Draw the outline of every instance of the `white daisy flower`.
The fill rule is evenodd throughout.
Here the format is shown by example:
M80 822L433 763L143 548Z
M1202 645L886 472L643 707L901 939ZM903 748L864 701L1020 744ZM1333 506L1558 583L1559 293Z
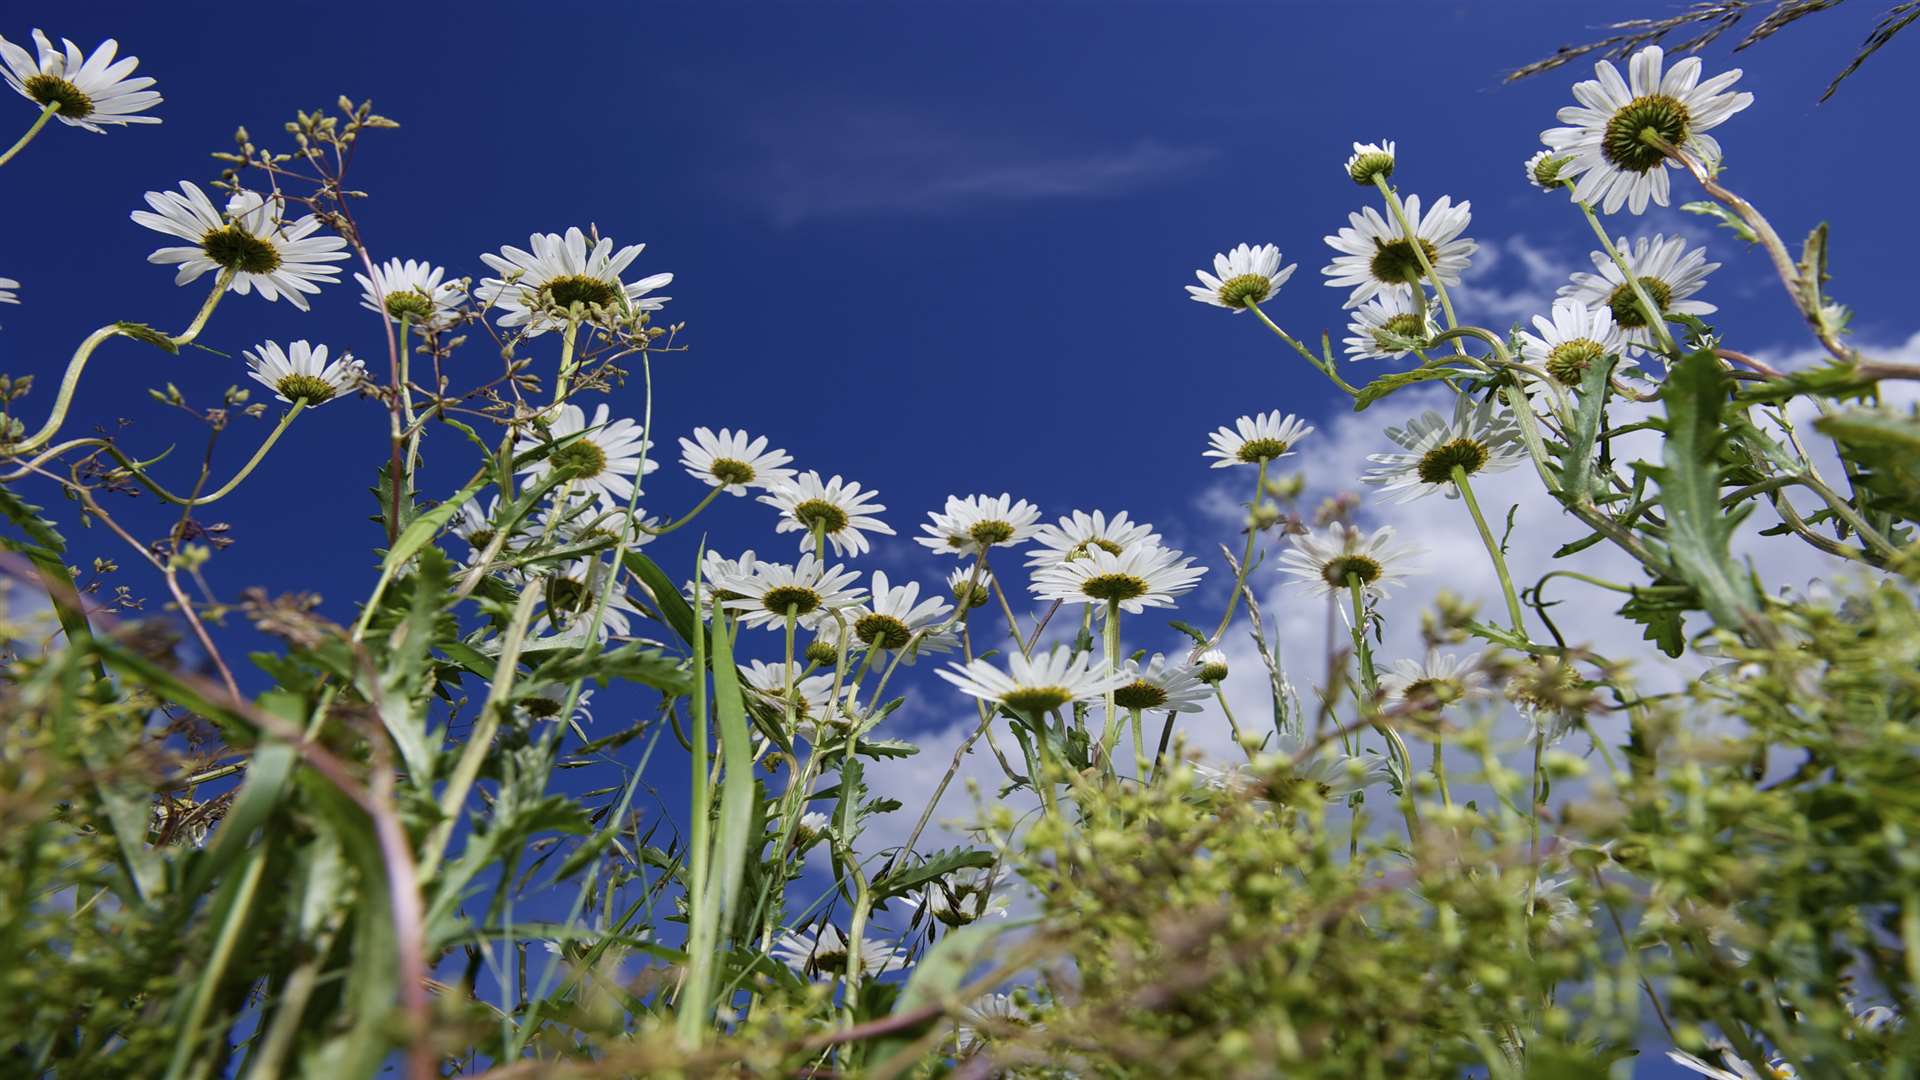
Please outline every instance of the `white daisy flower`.
M1213 695L1211 687L1200 678L1198 667L1171 662L1164 654L1155 653L1144 667L1134 661L1128 660L1122 670L1129 680L1114 690L1114 702L1117 708L1159 712L1199 712Z
M500 501L497 495L490 499L483 510L477 495L461 504L449 525L449 531L467 543L471 549L468 560L469 564L478 559L484 549L492 543L496 535L492 520L499 511ZM511 548L515 544L510 539L502 548Z
M1520 331L1522 357L1527 361L1543 369L1557 382L1566 386L1578 386L1592 364L1610 354L1619 354L1625 346L1608 306L1587 306L1576 299L1564 298L1553 303L1551 318L1536 315L1532 321L1539 335ZM1634 361L1624 359L1618 368L1634 366Z
M280 400L289 404L304 399L309 408L324 404L339 394L356 389L366 377L362 362L345 352L329 364L327 346L311 345L304 339L289 344L284 351L278 343L267 341L242 353L248 361L250 377L272 390Z
M1005 671L987 659L976 659L964 665L955 663L937 674L969 696L1006 706L1010 710L1030 716L1045 713L1073 702L1097 698L1127 682L1128 675L1111 671L1091 654L1076 654L1063 646L1030 659L1016 651L1007 655Z
M1282 415L1277 409L1271 412L1239 417L1234 428L1221 427L1209 435L1210 448L1202 457L1214 458L1213 468L1226 468L1236 465L1260 465L1291 454L1293 446L1316 429L1291 414Z
M145 197L152 211L132 211L131 219L144 227L189 241L192 246L162 247L148 256L149 263L180 265L174 283L183 286L219 268L235 272L228 288L243 296L256 289L269 302L283 296L301 311L309 310L305 294L319 293L319 285L337 283L340 269L324 264L349 259L346 239L332 235L313 235L322 227L319 217L310 214L290 224L284 220L285 202L281 197L264 198L255 192L241 192L229 197L223 216L196 184L182 180L179 192L148 192Z
M1719 1054L1724 1067L1715 1065L1697 1056L1681 1051L1667 1051L1669 1059L1693 1072L1718 1080L1791 1080L1799 1074L1793 1066L1777 1059L1770 1061L1767 1069L1763 1072L1746 1063L1730 1047L1720 1047Z
M1572 157L1550 150L1541 150L1528 158L1523 167L1528 183L1540 190L1550 191L1560 187L1567 178L1565 167Z
M1753 94L1727 92L1742 74L1738 68L1700 82L1702 62L1696 57L1685 57L1662 75L1663 49L1652 45L1629 57L1629 79L1623 79L1613 64L1604 60L1595 65L1596 79L1576 83L1572 91L1579 104L1562 108L1556 115L1565 126L1542 131L1541 140L1549 148L1569 155L1559 174L1566 179L1578 178L1572 198L1614 214L1624 203L1634 215L1644 212L1649 201L1661 206L1669 205L1668 167L1678 167L1659 148L1643 140L1642 133L1651 128L1662 140L1707 163L1721 159L1719 143L1706 133L1753 103Z
M902 663L911 665L919 655L931 652L947 652L959 646L958 633L948 624L953 605L937 597L919 600L920 586L918 581L892 587L884 571L877 570L872 573L871 600L850 613L849 628L854 637L873 651L881 653L906 649L911 641L914 647L901 656Z
M1145 545L1128 548L1117 556L1099 548L1090 549L1084 557L1036 570L1030 587L1040 599L1095 605L1094 612L1103 615L1108 607L1116 605L1129 614L1136 614L1150 607L1174 607L1174 599L1192 590L1208 568L1194 565L1191 559L1172 549Z
M796 824L795 837L798 846L803 847L809 846L825 836L830 826L830 819L827 814L817 811L811 811L802 815Z
M704 584L702 591L703 599L708 602L716 598L722 601L738 598L736 594L727 591L720 582L751 576L759 562L753 550L747 549L736 559L727 559L713 549L706 549L703 554L700 571ZM694 584L690 581L683 585L683 596L691 604L694 594Z
M993 992L976 999L964 1012L965 1019L956 1026L956 1053L964 1058L983 1048L997 1035L1016 1030L1045 1031L1045 1024L1033 1019L1031 1013L1009 994Z
M551 684L521 700L521 708L534 720L557 721L565 704L568 688L566 684ZM593 720L589 706L594 692L590 689L582 689L575 700L572 721Z
M610 506L592 496L576 492L563 503L551 497L536 519L535 533L561 546L574 546L598 540L606 542L608 549L623 543L627 550L636 550L658 539L654 531L661 523L638 508L629 522L625 505Z
M1409 701L1436 707L1491 697L1492 692L1487 675L1476 658L1462 660L1461 656L1429 650L1423 662L1404 658L1396 661L1391 671L1381 677L1379 685L1384 696L1391 701Z
M1196 777L1206 786L1241 797L1270 795L1284 802L1301 786L1311 787L1322 800L1339 801L1367 787L1387 781L1392 774L1385 761L1378 756L1347 755L1335 745L1325 745L1308 751L1298 736L1288 736L1279 743L1278 752L1286 755L1291 763L1284 779L1273 782L1245 764L1221 766L1199 763L1193 765Z
M20 281L8 278L0 278L0 303L18 304L19 300L16 290L20 289Z
M1357 184L1369 187L1375 186L1375 177L1387 178L1392 175L1396 163L1395 144L1392 140L1382 140L1381 144L1353 142L1354 153L1347 159L1345 167L1347 175Z
M589 250L585 233L573 226L564 234L531 234L531 251L508 245L497 254L483 253L479 258L502 277L483 279L474 295L486 308L499 307L507 313L499 320L502 327L526 326L528 337L565 327L574 304L584 305L590 315L592 307L631 312L656 312L671 298L646 295L672 282L672 273L658 273L632 283L623 283L619 276L644 250L645 244L631 245L615 251L612 239L601 237Z
M847 972L850 949L847 937L838 927L828 923L816 933L788 930L781 933L771 948L772 954L799 972L810 977L840 977ZM873 977L905 962L894 946L864 937L859 946L857 964L862 977Z
M1269 244L1253 247L1243 243L1226 253L1217 253L1214 259L1214 273L1195 271L1201 286L1186 285L1191 299L1238 312L1268 299L1288 280L1296 268L1296 263L1281 267L1281 253L1276 246Z
M1216 648L1203 651L1194 662L1194 673L1197 678L1210 685L1216 685L1224 681L1229 673L1228 659L1224 651Z
M726 608L740 613L744 624L782 629L790 610L799 626L814 631L832 612L856 607L864 597L863 591L853 585L859 574L839 566L828 567L808 552L794 566L759 561L747 575L725 577L714 584L735 597L724 602Z
M1339 253L1322 271L1330 287L1354 287L1344 307L1355 307L1383 292L1405 292L1426 277L1418 255L1396 219L1389 221L1370 206L1349 215L1350 225L1324 240ZM1407 221L1441 284L1457 286L1477 243L1460 235L1471 221L1470 202L1453 203L1444 195L1423 213L1419 195L1405 196L1402 205Z
M784 663L770 663L754 660L740 668L741 677L748 687L765 696L774 707L783 709L791 696L795 711L796 722L811 732L818 720L829 717L835 721L842 719L841 715L830 707L832 701L834 676L827 674L801 676L802 667L796 663L791 673Z
M1362 481L1382 488L1382 495L1392 501L1406 502L1438 491L1453 499L1459 496L1451 471L1457 466L1469 477L1508 470L1526 460L1519 430L1512 417L1497 411L1492 399L1477 405L1465 395L1457 398L1451 419L1431 410L1408 422L1404 428L1388 428L1385 434L1405 452L1369 455L1368 460L1381 467L1365 472Z
M964 564L950 572L947 579L948 590L951 597L966 610L982 606L989 602L992 596L993 580L992 571L985 567L976 567Z
M632 618L642 614L620 585L617 571L598 557L575 559L553 572L544 582L546 619L557 633L540 640L539 647L551 648L580 643L591 623L602 592L606 592L607 598L597 636L602 642L611 637L628 637Z
M109 37L88 57L72 40L62 39L63 49L55 49L45 34L37 28L31 32L38 58L0 36L0 58L5 64L0 73L14 90L41 107L58 104L54 115L64 124L103 134L103 125L158 124L160 117L140 114L163 100L160 94L149 89L156 81L148 77L130 77L140 63L132 56L116 61L118 42Z
M926 909L930 915L949 926L964 926L988 917L1006 917L1009 905L1007 897L995 890L995 883L985 870L961 870L947 878L934 881L921 893L909 893L899 898L908 909Z
M1712 314L1717 306L1691 298L1703 288L1707 277L1722 264L1707 261L1705 248L1689 248L1684 237L1656 234L1650 239L1642 236L1631 244L1622 236L1615 244L1636 279L1664 316ZM1648 347L1655 340L1647 319L1625 275L1604 250L1590 253L1597 274L1576 273L1557 293L1561 297L1572 299L1586 306L1607 308L1624 342Z
M682 451L681 464L690 475L711 487L723 488L736 497L745 495L749 488L770 489L792 481L796 471L785 467L793 458L781 449L768 449L769 440L764 436L750 439L746 432L722 428L717 435L707 427L695 427L692 440L679 438Z
M997 497L983 495L961 498L948 496L944 512L929 512L931 523L922 525L922 531L929 535L915 538L917 542L935 553L976 556L995 546L1015 547L1034 535L1040 510L1035 506L1004 493Z
M1160 546L1161 538L1149 525L1130 522L1127 512L1122 511L1109 518L1101 511L1091 512L1076 511L1059 519L1057 524L1039 526L1032 538L1036 546L1027 559L1028 569L1048 567L1083 558L1091 550L1101 550L1116 555L1138 546Z
M1348 577L1357 577L1364 587L1383 597L1389 588L1403 584L1407 575L1419 571L1410 564L1417 552L1412 546L1394 542L1395 530L1386 525L1369 534L1354 527L1335 522L1321 530L1312 530L1292 537L1290 549L1281 554L1279 571L1298 579L1292 583L1306 586L1316 595L1344 595L1349 589Z
M1424 296L1417 304L1409 290L1396 289L1381 292L1365 303L1354 309L1348 328L1350 336L1345 339L1345 350L1350 360L1403 358L1416 348L1423 348L1437 332L1432 313L1432 304Z
M775 532L801 532L800 549L809 552L815 545L813 530L818 527L837 555L861 555L869 550L870 544L864 532L894 535L894 531L873 515L886 510L885 506L869 501L877 497L877 491L863 490L858 482L844 481L837 474L824 483L817 471L809 470L796 478L773 488L757 500L781 511L782 517Z
M356 271L353 276L363 289L361 307L397 318L405 316L413 327L431 329L443 328L452 322L467 297L466 279L444 280L445 269L423 261L392 258L376 268L372 277Z
M652 445L641 427L629 418L609 422L609 407L599 403L589 424L584 410L570 403L561 405L554 419L547 425L544 437L534 433L521 436L514 449L517 456L551 443L578 436L541 459L521 468L520 473L538 480L556 468L563 470L573 480L575 493L597 498L605 508L623 508L634 493L634 479L643 475L642 460ZM650 473L658 468L658 462L646 456L643 472Z

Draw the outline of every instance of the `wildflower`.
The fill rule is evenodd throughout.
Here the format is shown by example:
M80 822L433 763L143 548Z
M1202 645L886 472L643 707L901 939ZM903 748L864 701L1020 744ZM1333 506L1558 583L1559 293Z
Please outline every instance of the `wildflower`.
M780 629L790 614L803 629L815 630L830 612L851 608L861 601L864 592L852 586L859 574L838 566L827 566L808 552L794 565L758 562L747 575L727 575L714 583L734 596L724 606L740 613L745 624Z
M248 361L250 377L273 391L280 400L289 404L304 400L308 407L315 407L359 386L365 377L362 362L344 352L329 364L327 347L298 339L284 349L270 340L242 353Z
M1041 599L1096 605L1096 614L1114 605L1132 615L1151 607L1172 607L1174 599L1192 590L1208 568L1192 565L1192 559L1175 550L1152 545L1134 545L1116 556L1102 548L1090 549L1084 557L1041 568L1033 573L1032 588Z
M1569 298L1554 302L1551 319L1535 315L1533 322L1540 336L1520 331L1523 359L1544 369L1555 381L1567 386L1578 386L1593 363L1622 351L1624 344L1609 306L1594 307ZM1627 359L1621 366L1633 366L1635 362Z
M464 279L444 280L445 269L420 260L402 260L394 258L376 267L372 276L356 272L353 276L363 289L361 307L397 318L406 317L413 327L437 329L450 325L467 296L467 284Z
M960 566L948 575L949 591L955 602L967 610L985 605L990 601L993 575L990 569L983 567Z
M114 39L108 38L87 57L72 40L62 39L63 50L56 50L42 30L32 30L38 58L0 36L0 58L5 64L0 73L15 91L42 108L58 104L54 114L62 123L102 135L104 125L153 124L162 122L159 117L140 114L164 100L159 93L147 89L156 83L151 77L130 78L140 61L131 56L115 61L118 45Z
M803 848L810 846L826 836L830 825L830 820L827 814L817 811L811 811L802 815L796 824L795 837L798 846Z
M904 651L901 657L903 663L912 664L919 653L949 651L959 645L958 635L949 626L952 605L936 597L919 601L920 584L912 581L896 587L891 585L884 571L873 572L871 599L867 604L853 610L848 619L852 635L875 652Z
M18 304L19 302L16 290L20 288L20 281L8 278L0 278L0 303Z
M617 572L598 556L571 560L551 573L544 581L547 620L559 633L544 640L541 647L554 648L583 639L605 594L605 601L597 631L597 638L603 641L610 637L626 637L630 631L632 618L642 614L620 587Z
M828 674L801 676L797 666L790 671L784 663L771 663L755 660L740 667L740 675L749 688L767 697L773 705L784 710L790 698L794 708L796 721L810 723L820 720L839 720L832 708L833 676Z
M1738 1056L1730 1047L1718 1047L1719 1056L1725 1067L1716 1066L1697 1056L1681 1051L1668 1051L1667 1056L1676 1063L1696 1073L1718 1080L1790 1080L1798 1075L1793 1066L1777 1059L1771 1061L1764 1072L1756 1069Z
M1211 449L1203 453L1203 457L1214 458L1213 468L1226 468L1237 464L1260 465L1288 455L1301 439L1315 430L1292 414L1283 415L1277 410L1268 413L1239 417L1234 428L1221 427L1208 436Z
M1212 694L1211 687L1203 681L1197 667L1170 662L1164 654L1155 653L1144 667L1129 660L1121 670L1128 680L1114 690L1114 703L1118 708L1168 712L1200 712Z
M1435 708L1493 696L1487 676L1476 660L1464 660L1456 655L1429 650L1424 660L1401 659L1395 662L1392 670L1380 678L1380 688L1388 700L1410 703L1425 707Z
M1117 556L1136 546L1159 547L1160 538L1149 525L1132 523L1124 510L1109 518L1101 511L1091 512L1075 511L1070 515L1059 519L1057 524L1038 526L1032 538L1037 547L1028 555L1027 566L1031 571L1085 558L1091 550L1101 550Z
M1396 218L1390 222L1370 206L1349 215L1350 225L1324 240L1339 253L1322 271L1330 287L1354 287L1345 306L1355 307L1383 292L1408 292L1428 277L1419 257L1423 253L1441 284L1456 285L1468 264L1468 258L1477 248L1476 242L1459 236L1471 221L1470 202L1453 203L1444 195L1423 213L1419 195L1406 196L1401 205L1414 236L1410 241Z
M1203 682L1213 686L1224 681L1230 671L1225 653L1218 649L1208 649L1200 654L1194 666L1195 676Z
M921 526L927 536L915 538L917 542L934 552L969 556L978 555L995 546L1013 547L1023 543L1034 534L1040 510L1024 500L1014 501L1009 494L996 497L981 495L962 498L948 496L943 512L930 512L931 523Z
M560 714L565 705L568 689L565 684L551 684L522 699L520 705L533 720L554 721L561 719ZM593 720L589 706L594 693L591 689L582 689L576 697L573 714L568 721Z
M590 423L581 407L569 403L561 405L554 419L546 425L545 438L533 434L522 436L515 446L515 456L528 453L546 444L569 440L540 459L521 467L520 472L537 480L558 469L574 484L574 492L596 498L607 508L623 507L634 494L634 480L658 468L658 462L646 457L651 443L640 426L629 418L609 422L609 407L604 403L597 406Z
M717 600L724 601L738 598L738 594L733 593L723 586L722 582L751 576L759 562L753 550L748 549L735 559L727 559L711 548L703 552L700 574L706 586L703 590L703 601ZM690 604L694 595L694 584L690 582L684 586L684 594Z
M824 483L817 471L810 470L794 480L776 486L757 500L782 511L775 532L801 532L800 546L803 551L814 549L816 528L838 555L860 555L869 551L870 543L864 533L894 535L893 530L873 515L886 510L885 506L870 501L878 496L872 489L863 491L859 482L844 481L837 474Z
M997 1034L1021 1031L1045 1031L1045 1025L1033 1018L1031 1011L1009 994L996 992L981 996L965 1009L963 1021L956 1026L956 1051L962 1058L983 1049Z
M706 427L696 427L692 439L682 438L678 441L682 449L681 464L690 475L711 487L722 488L735 497L744 496L749 488L770 489L793 480L794 470L782 467L792 461L791 455L779 449L768 449L768 440L765 436L749 439L747 433L722 427L717 435Z
M1691 298L1703 288L1707 277L1722 264L1708 262L1704 248L1688 248L1684 237L1656 234L1650 239L1641 237L1630 246L1623 236L1615 245L1649 299L1666 319L1676 314L1703 315L1717 311L1717 306ZM1655 341L1646 316L1627 279L1608 253L1599 250L1590 254L1598 274L1575 273L1557 294L1586 306L1607 308L1623 341L1645 346Z
M1738 68L1700 82L1702 62L1696 57L1684 58L1662 75L1663 49L1651 45L1628 58L1630 83L1611 62L1601 61L1594 66L1597 79L1577 83L1571 91L1579 104L1559 109L1558 118L1566 126L1543 130L1541 140L1549 148L1569 156L1558 175L1566 179L1578 178L1572 198L1614 214L1624 203L1635 214L1643 213L1649 201L1668 206L1669 186L1667 167L1676 167L1661 147L1643 137L1648 132L1677 149L1713 163L1721 158L1719 143L1706 133L1753 103L1753 94L1727 92L1742 74Z
M796 970L811 977L837 977L847 972L850 949L846 935L830 922L814 934L789 930L781 933L772 947L772 954ZM859 944L857 962L860 974L869 977L879 974L904 960L893 946L866 937Z
M1362 587L1384 596L1388 588L1403 583L1407 575L1418 571L1409 565L1416 553L1413 547L1395 542L1395 529L1386 525L1368 534L1353 526L1337 523L1320 530L1312 530L1293 536L1290 549L1282 554L1280 572L1290 575L1317 595L1340 595L1350 589L1349 578L1357 579Z
M1436 332L1429 303L1424 296L1418 301L1407 290L1387 290L1379 293L1365 303L1354 309L1348 328L1350 336L1344 342L1349 360L1404 358L1409 352L1426 347Z
M1288 280L1296 268L1296 263L1281 267L1281 253L1276 246L1268 244L1257 247L1241 244L1229 252L1215 254L1213 275L1201 270L1195 273L1202 286L1186 285L1191 299L1238 312L1268 299Z
M995 884L985 870L959 871L946 879L933 881L921 894L910 893L900 898L905 905L914 909L922 908L945 925L957 927L970 924L990 916L1005 918L1008 908L1007 896L995 891Z
M284 221L285 202L278 194L268 199L248 190L231 195L222 214L195 183L182 181L179 192L147 192L145 199L152 211L132 211L131 219L144 227L189 241L191 246L163 247L148 256L150 264L179 264L175 285L187 284L216 269L233 272L229 289L244 296L255 289L270 302L282 296L302 311L309 310L305 294L319 293L319 285L338 282L339 268L323 264L349 259L346 239L331 235L313 236L322 226L318 217L310 214L290 224Z
M1362 480L1382 488L1382 495L1394 501L1406 502L1440 490L1450 498L1459 497L1452 473L1457 466L1467 477L1503 471L1518 465L1525 457L1517 426L1511 417L1497 414L1492 400L1477 405L1468 397L1457 398L1451 419L1431 410L1408 422L1404 428L1388 428L1386 434L1405 452L1369 455L1368 460L1381 467L1367 471Z
M615 250L611 238L599 238L590 250L582 230L575 227L563 234L531 234L531 251L508 245L497 254L484 253L479 258L503 277L482 279L475 297L487 307L499 307L507 313L499 320L502 327L526 326L528 337L564 327L571 319L593 319L596 312L633 313L657 311L671 298L647 295L673 281L672 273L658 273L629 284L619 277L644 250L644 243Z
M1566 166L1572 159L1569 155L1558 154L1551 150L1542 150L1529 157L1523 166L1528 183L1541 190L1551 191L1566 182L1567 174Z
M1376 176L1383 179L1392 176L1395 165L1395 143L1391 140L1382 140L1380 144L1354 142L1354 153L1347 159L1345 167L1347 175L1357 184L1370 187L1374 185Z
M1018 713L1031 716L1059 708L1072 702L1099 697L1128 680L1124 673L1115 673L1088 654L1075 654L1062 647L1030 659L1019 653L1009 653L1005 672L989 660L977 659L964 665L954 664L938 674L967 695L1003 705Z

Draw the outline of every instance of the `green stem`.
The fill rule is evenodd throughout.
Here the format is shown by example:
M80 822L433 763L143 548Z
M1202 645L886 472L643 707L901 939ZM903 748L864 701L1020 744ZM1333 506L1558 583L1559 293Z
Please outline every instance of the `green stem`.
M1458 322L1448 294L1432 265L1405 213L1404 206L1387 182L1384 176L1376 173L1373 178L1375 185L1382 194L1390 210L1421 267L1426 280L1431 283L1442 307L1449 329L1457 328ZM1425 300L1419 292L1419 284L1409 283L1417 301Z
M1655 335L1657 343L1664 353L1671 355L1677 351L1666 324L1665 315L1653 301L1623 255L1617 248L1591 207L1584 202L1576 202L1608 255L1621 272L1645 318L1650 332Z
M1259 462L1253 498L1249 505L1250 515L1247 540L1234 585L1230 593L1229 602L1218 626L1208 640L1210 645L1217 645L1223 637L1237 608L1240 595L1250 569L1252 556L1259 532L1258 511L1263 499L1265 484L1271 459L1262 458Z
M1000 586L997 575L989 579L990 589L997 599L1007 623L1014 642L1024 656L1027 652L1027 647L1020 631L1017 620L1005 595Z
M0 166L4 166L9 161L34 139L55 113L59 111L61 104L57 101L47 103L31 126L10 148L0 155Z
M719 494L726 490L724 487L717 487L710 490L707 495L682 517L657 529L649 528L643 523L636 521L633 526L640 531L655 536L665 535L686 525L713 503Z
M1107 623L1104 629L1107 665L1109 672L1116 673L1120 672L1119 655L1119 633L1120 607L1118 601L1108 601ZM1115 691L1112 687L1105 694L1106 722L1101 740L1101 744L1107 767L1112 770L1112 751L1117 744L1120 728L1119 717L1115 702Z
M78 442L99 445L134 476L137 481L164 501L173 505L190 508L206 505L224 498L250 475L306 406L308 401L303 397L296 400L244 466L224 485L208 495L193 497L184 497L173 494L147 475L140 465L127 458L115 447L104 440L83 440Z
M1467 474L1462 466L1456 464L1452 470L1452 480L1469 510L1496 570L1503 592L1513 629L1524 638L1526 633L1522 611L1505 558L1486 521L1474 495Z
M1268 328L1308 361L1315 368L1325 374L1350 395L1357 395L1359 391L1341 377L1330 363L1325 362L1273 322L1255 302L1248 301L1244 308L1253 312Z

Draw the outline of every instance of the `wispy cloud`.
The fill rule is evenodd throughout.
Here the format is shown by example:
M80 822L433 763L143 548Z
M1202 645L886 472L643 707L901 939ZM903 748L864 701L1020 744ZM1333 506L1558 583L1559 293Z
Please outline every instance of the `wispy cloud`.
M842 105L783 113L777 122L763 122L752 130L750 158L736 176L734 186L782 227L813 219L878 214L913 215L942 214L995 204L1111 197L1137 191L1191 172L1215 157L1211 150L1143 137L1118 145L1062 145L1059 141L963 130L902 109Z

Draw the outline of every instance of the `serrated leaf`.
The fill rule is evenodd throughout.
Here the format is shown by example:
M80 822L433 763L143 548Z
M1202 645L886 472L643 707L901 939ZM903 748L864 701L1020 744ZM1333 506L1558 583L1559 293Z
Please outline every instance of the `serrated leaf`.
M1565 452L1562 488L1568 495L1577 498L1587 495L1593 485L1594 453L1610 386L1609 377L1618 360L1616 355L1607 355L1588 366L1581 379L1573 428L1568 433L1568 444Z
M978 849L954 848L935 852L919 863L900 867L875 879L871 884L872 894L876 901L902 895L963 869L972 868L984 869L993 866L996 858L993 853Z
M1662 465L1648 469L1660 483L1661 503L1667 517L1666 540L1674 563L1682 578L1698 590L1704 606L1722 626L1733 631L1747 627L1758 609L1758 594L1749 576L1738 567L1730 551L1730 539L1739 515L1728 514L1720 505L1720 462L1725 430L1722 418L1733 381L1711 351L1690 352L1672 368L1661 395L1666 412Z
M1719 224L1733 232L1739 238L1749 243L1759 243L1759 238L1747 224L1735 213L1718 203L1709 201L1694 201L1681 204L1680 210L1715 218Z
M1685 647L1683 624L1685 611L1700 608L1699 598L1691 589L1686 591L1646 592L1636 591L1616 613L1644 627L1643 639L1653 643L1667 656L1677 658L1683 654Z
M1361 388L1355 399L1354 411L1362 411L1385 396L1410 385L1451 377L1468 377L1474 373L1444 366L1418 368L1385 376L1370 382Z
M1845 453L1863 470L1857 482L1869 492L1873 509L1911 520L1920 520L1920 413L1900 414L1888 409L1858 409L1822 417L1814 421L1814 428L1838 442Z
M20 529L33 544L56 557L65 554L66 542L52 522L40 516L41 507L27 503L4 486L0 486L0 514Z

